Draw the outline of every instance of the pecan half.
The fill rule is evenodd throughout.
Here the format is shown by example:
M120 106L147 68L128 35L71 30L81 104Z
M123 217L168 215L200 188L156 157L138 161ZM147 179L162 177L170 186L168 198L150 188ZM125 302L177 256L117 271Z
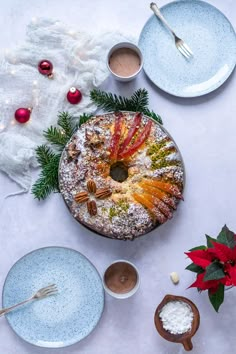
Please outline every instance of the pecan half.
M74 200L78 203L83 203L87 201L88 201L89 197L87 192L86 191L82 191L82 192L77 193L74 198Z
M96 184L93 180L88 180L87 184L87 188L89 193L95 193L97 189Z
M99 199L103 199L109 197L112 193L112 192L109 187L103 187L105 188L97 189L97 190L95 194L95 197Z
M95 216L97 213L97 206L95 201L94 200L91 200L87 201L87 209L88 211L91 216Z

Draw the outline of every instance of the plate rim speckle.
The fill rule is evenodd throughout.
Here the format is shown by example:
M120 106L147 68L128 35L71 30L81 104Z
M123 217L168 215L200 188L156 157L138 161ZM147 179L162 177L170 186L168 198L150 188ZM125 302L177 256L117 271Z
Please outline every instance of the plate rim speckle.
M224 78L219 80L207 89L201 91L196 92L192 92L188 94L184 94L176 90L172 90L165 87L157 80L152 78L147 72L145 66L145 55L140 45L141 39L147 25L155 16L154 14L148 18L143 27L140 34L138 41L138 45L141 50L143 54L144 60L144 64L143 69L149 80L157 87L164 92L171 95L175 97L184 98L189 98L200 97L210 93L216 90L220 87L226 82L233 72L236 66L236 57L233 64L224 77ZM193 0L189 2L190 6L194 5L194 3L200 3L210 8L220 15L224 17L226 21L229 25L235 37L235 47L236 45L236 33L234 28L232 24L228 18L220 9L208 2L201 0ZM161 12L164 9L182 2L188 2L185 0L175 0L170 2L160 7Z
M61 341L59 345L43 345L41 341L40 344L36 343L25 338L17 332L17 331L12 325L6 313L5 317L9 326L14 333L22 340L32 345L32 346L40 348L57 349L69 347L83 340L91 334L95 329L99 323L103 314L104 310L105 302L105 293L102 281L102 278L98 270L92 262L83 254L75 249L69 247L59 246L44 246L46 247L41 247L33 250L27 253L18 259L11 267L8 271L5 278L2 289L2 304L4 307L4 295L5 287L7 283L8 277L13 269L16 267L18 263L28 256L34 253L48 249L60 249L76 253L82 257L86 261L91 265L94 271L97 275L100 281L101 285L102 307L99 316L90 331L80 339L76 338L73 342L61 344L63 343Z

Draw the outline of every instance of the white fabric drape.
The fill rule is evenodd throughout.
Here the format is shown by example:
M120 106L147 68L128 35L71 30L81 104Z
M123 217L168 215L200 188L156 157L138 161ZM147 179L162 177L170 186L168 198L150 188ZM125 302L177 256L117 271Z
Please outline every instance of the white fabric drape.
M0 169L21 186L24 191L29 191L31 184L31 177L30 168L38 166L35 156L35 147L44 142L43 131L57 122L58 111L67 111L76 115L94 112L96 108L89 99L90 90L100 85L108 77L108 71L106 67L106 56L109 48L117 42L127 40L121 33L105 33L95 36L82 32L73 32L64 24L58 21L46 19L39 19L28 24L25 43L13 50L7 51L1 61L0 78ZM54 65L54 78L50 79L38 73L38 62L43 59L49 59ZM31 118L26 124L20 124L15 121L14 116L15 110L21 107L33 107ZM71 105L66 98L67 91L73 86L77 87L82 93L83 97L81 102L77 105Z

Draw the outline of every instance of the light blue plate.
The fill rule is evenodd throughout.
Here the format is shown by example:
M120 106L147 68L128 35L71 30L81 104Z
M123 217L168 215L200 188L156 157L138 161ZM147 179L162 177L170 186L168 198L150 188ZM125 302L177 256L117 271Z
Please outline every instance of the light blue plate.
M216 89L225 82L232 72L236 63L236 37L234 29L226 17L217 9L208 3L197 0L181 0L167 4L161 8L161 12L176 32L177 35L185 41L194 53L194 57L189 60L185 59L175 46L174 40L172 35L155 15L151 16L145 25L141 33L139 41L139 45L144 57L144 69L147 75L153 83L163 90L173 95L180 97L191 97L200 96L210 92Z
M95 268L88 259L78 252L71 249L59 247L49 247L36 250L28 254L16 262L9 272L5 281L3 292L3 307L7 307L19 302L29 297L39 289L53 283L56 284L59 290L58 294L53 296L30 303L6 315L8 321L13 330L23 339L32 344L43 347L54 348L64 347L76 343L88 335L96 326L102 314L104 305L104 292L102 282L100 276Z

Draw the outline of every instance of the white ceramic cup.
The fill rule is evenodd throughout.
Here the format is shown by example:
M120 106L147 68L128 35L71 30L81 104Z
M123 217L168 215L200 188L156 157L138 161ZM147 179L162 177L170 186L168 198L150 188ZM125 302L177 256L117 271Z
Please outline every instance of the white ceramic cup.
M125 299L130 297L136 293L140 285L140 279L138 270L136 266L132 263L126 260L120 259L122 260L117 260L109 265L105 271L103 275L103 285L106 292L113 297L119 299ZM135 285L130 291L123 293L114 292L106 285L105 278L106 271L113 265L120 262L125 263L131 266L135 270L137 277L137 281Z
M109 51L107 57L107 67L111 74L116 80L125 82L130 81L133 79L137 77L137 76L141 71L143 67L143 56L141 51L138 46L130 42L120 42L112 47ZM129 76L121 76L113 72L110 67L109 63L111 55L117 50L123 48L127 48L132 50L136 52L140 59L140 66L138 70L133 74Z

